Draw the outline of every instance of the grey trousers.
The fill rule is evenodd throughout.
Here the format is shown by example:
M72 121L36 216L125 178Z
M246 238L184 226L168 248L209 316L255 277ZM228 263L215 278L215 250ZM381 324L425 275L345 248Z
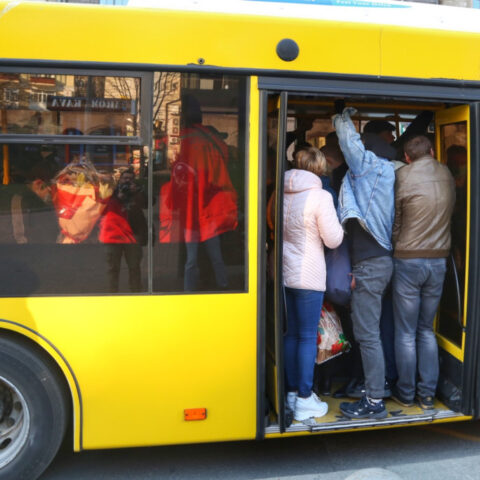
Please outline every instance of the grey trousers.
M383 398L385 389L385 362L380 333L380 320L382 308L382 297L391 279L393 270L393 262L391 256L383 256L368 259L355 264L352 269L356 283L356 287L352 292L351 302L353 331L355 340L359 343L365 378L366 395L376 399Z

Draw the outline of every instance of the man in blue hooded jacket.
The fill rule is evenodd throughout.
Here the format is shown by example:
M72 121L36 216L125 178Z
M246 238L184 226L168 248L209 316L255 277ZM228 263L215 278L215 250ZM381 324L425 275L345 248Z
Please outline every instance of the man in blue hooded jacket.
M383 399L385 388L385 368L384 357L380 335L380 320L382 308L382 297L391 278L393 269L391 240L394 217L394 190L395 178L393 162L397 152L384 139L374 134L364 134L361 138L351 119L356 110L347 106L342 113L332 117L339 141L339 145L350 168L344 178L340 192L338 212L340 220L346 231L349 243L355 287L352 293L351 304L354 335L360 347L365 377L365 394L359 401L351 403L345 402L340 405L341 413L350 418L385 418L387 413Z

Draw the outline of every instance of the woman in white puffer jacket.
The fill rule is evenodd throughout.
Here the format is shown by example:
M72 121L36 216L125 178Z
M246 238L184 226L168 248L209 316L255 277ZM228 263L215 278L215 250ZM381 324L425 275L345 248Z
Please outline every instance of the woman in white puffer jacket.
M324 253L324 244L331 249L339 246L343 238L343 230L338 220L331 194L323 189L319 176L325 173L327 164L323 153L312 146L298 151L295 156L295 168L286 172L284 184L283 235L283 276L286 297L288 330L284 339L287 403L294 412L294 418L299 421L326 415L329 406L320 400L312 391L314 368L317 350L317 331L326 285L326 269Z

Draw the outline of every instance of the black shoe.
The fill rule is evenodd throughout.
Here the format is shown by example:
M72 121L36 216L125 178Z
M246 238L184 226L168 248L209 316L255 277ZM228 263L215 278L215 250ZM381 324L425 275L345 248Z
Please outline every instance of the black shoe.
M363 379L357 379L354 384L349 384L349 385L346 390L346 395L351 398L356 398L361 399L366 393L365 384Z
M394 388L392 391L391 397L395 402L404 407L412 407L414 404L414 402L408 400L404 397Z
M326 377L322 377L321 381L319 383L318 387L318 391L320 396L330 396L331 392L331 377L329 376L324 376Z
M352 378L349 382L345 384L333 393L333 398L345 398L348 396L346 392L353 388L354 384L356 384L357 380L356 378Z
M359 381L352 389L348 390L347 391L347 396L351 398L357 398L359 399L366 395L366 390L364 381ZM391 396L391 391L389 383L386 380L385 383L383 398L387 398Z
M350 403L348 402L342 402L340 405L340 410L343 415L351 419L362 419L366 418L375 419L382 419L387 417L388 413L382 400L377 403L373 403L368 400L366 396L363 396L359 401Z
M422 397L417 395L416 400L418 404L422 409L427 410L434 409L434 399L432 396L428 396Z

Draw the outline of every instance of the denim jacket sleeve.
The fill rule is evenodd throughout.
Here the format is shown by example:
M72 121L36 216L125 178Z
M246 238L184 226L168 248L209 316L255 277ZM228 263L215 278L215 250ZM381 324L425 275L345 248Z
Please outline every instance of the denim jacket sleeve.
M347 164L354 175L362 175L367 169L371 168L372 164L376 159L375 153L366 150L361 140L360 135L356 130L350 116L357 112L353 107L348 107L343 110L342 114L338 114L333 117L332 121L338 137L340 147L344 155Z

